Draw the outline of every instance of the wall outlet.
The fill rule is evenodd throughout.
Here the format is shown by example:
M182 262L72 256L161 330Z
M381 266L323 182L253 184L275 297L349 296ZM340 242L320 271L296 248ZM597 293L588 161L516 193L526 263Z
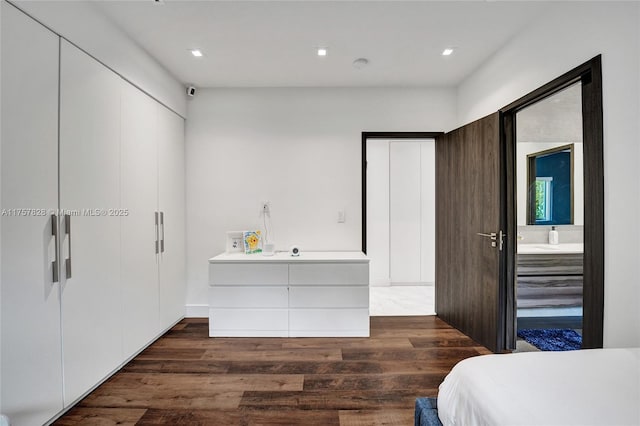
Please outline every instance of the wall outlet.
M338 213L338 223L345 223L345 210L339 210Z

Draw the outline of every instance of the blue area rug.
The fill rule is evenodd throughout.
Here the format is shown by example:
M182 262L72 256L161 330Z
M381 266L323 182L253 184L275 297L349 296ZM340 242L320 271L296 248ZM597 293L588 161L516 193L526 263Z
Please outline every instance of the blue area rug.
M562 351L577 350L581 348L582 342L582 336L572 329L522 329L517 331L517 335L542 351Z

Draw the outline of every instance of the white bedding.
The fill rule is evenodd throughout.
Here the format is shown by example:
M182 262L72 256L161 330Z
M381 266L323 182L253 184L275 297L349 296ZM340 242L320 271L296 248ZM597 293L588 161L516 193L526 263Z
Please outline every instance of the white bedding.
M599 349L559 352L537 352L481 356L463 360L455 366L440 386L437 404L439 417L444 425L537 425L640 425L640 348L628 349Z

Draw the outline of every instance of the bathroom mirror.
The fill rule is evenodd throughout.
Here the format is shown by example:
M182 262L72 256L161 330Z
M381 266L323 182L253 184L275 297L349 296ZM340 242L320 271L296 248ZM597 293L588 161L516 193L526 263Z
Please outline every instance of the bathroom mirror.
M527 225L556 225L573 224L574 196L573 168L574 160L574 144L570 144L533 153L527 155Z
M580 81L547 98L516 113L516 127L517 215L517 226L538 225L583 225L584 197L581 85Z

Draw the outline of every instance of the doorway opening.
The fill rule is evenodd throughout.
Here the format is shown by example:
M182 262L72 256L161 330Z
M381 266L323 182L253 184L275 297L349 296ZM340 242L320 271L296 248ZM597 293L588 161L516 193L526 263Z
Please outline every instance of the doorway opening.
M584 209L582 113L582 83L578 82L521 110L516 113L516 139L517 245L516 280L517 326L518 339L515 346L518 351L535 350L534 341L538 347L549 347L551 339L571 338L571 344L580 347L582 333L583 295Z
M370 316L435 315L435 133L363 133L363 251L371 258Z
M595 57L502 109L502 126L505 138L507 224L506 279L503 286L507 302L505 306L506 340L509 349L515 349L517 330L528 329L569 329L582 335L577 348L600 348L603 344L604 290L604 194L602 77L601 56Z

